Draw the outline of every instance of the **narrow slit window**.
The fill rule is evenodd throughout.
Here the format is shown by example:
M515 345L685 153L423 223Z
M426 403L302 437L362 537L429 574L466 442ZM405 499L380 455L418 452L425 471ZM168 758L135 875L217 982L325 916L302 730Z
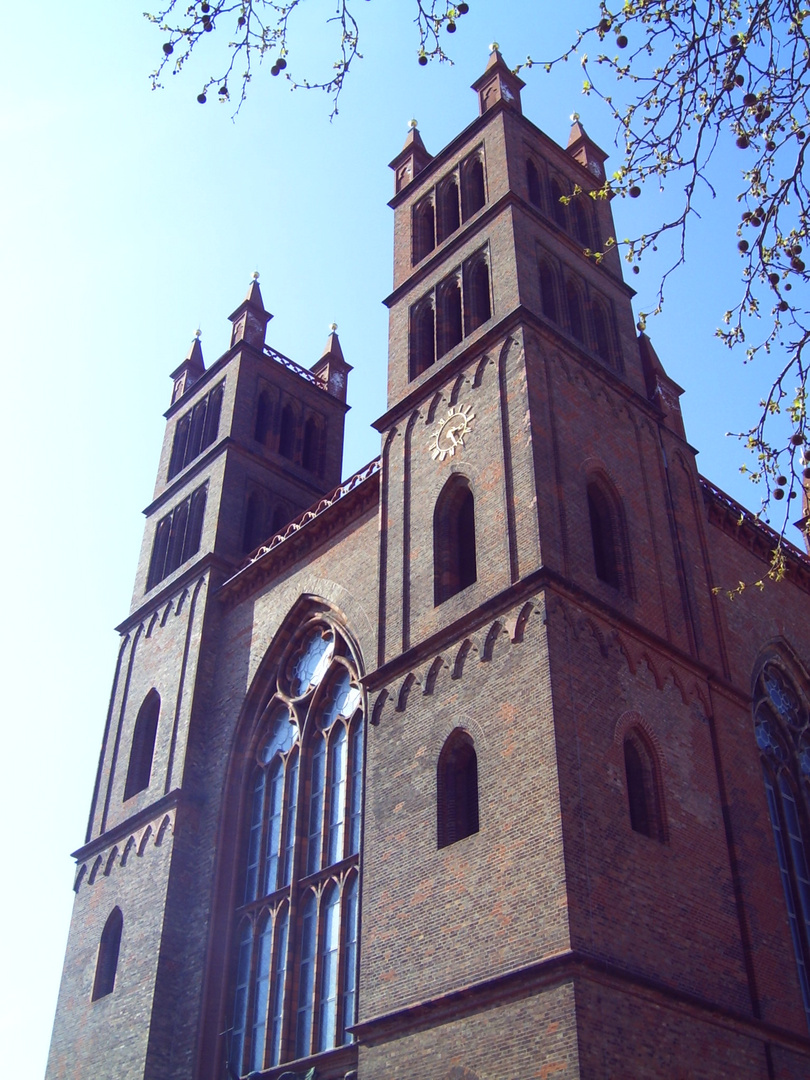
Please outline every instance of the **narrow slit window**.
M621 578L619 566L618 543L615 515L609 499L599 484L593 482L588 485L587 496L594 564L596 575L601 581L616 588L621 587Z

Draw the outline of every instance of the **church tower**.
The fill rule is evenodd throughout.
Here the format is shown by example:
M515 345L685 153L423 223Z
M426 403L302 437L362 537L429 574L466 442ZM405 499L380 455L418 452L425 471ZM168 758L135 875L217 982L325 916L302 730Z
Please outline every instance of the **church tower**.
M723 606L722 588L760 574L774 540L763 525L699 475L682 423L678 388L633 320L632 291L622 279L602 152L577 119L563 148L522 115L521 83L495 47L474 86L478 117L434 157L414 121L394 161L394 260L386 412L377 420L382 455L342 482L340 468L348 370L334 327L320 361L304 369L266 345L267 313L256 280L234 315L230 349L206 371L198 338L176 371L157 483L116 671L86 840L78 851L75 905L47 1080L109 1074L127 1080L499 1080L508 1077L800 1080L810 1066L810 890L807 886L810 719L810 562L788 548L785 582Z

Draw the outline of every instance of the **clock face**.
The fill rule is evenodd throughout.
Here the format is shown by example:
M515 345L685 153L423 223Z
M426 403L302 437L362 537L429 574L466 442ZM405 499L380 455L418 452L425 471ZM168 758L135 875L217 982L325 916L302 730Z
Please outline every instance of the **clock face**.
M589 171L598 179L601 179L602 175L602 170L599 164L596 160L591 160L588 164Z
M470 405L464 405L453 408L449 413L439 424L431 436L428 448L433 459L442 461L455 454L457 447L464 447L464 439L471 429L475 416Z

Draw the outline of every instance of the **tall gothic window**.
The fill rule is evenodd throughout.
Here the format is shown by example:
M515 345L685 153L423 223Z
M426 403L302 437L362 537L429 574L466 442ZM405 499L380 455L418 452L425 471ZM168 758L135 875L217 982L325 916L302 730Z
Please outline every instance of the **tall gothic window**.
M358 939L358 871L361 825L364 727L357 667L346 641L331 625L315 620L296 636L283 658L259 723L255 754L245 793L242 879L236 917L235 971L229 1056L230 1073L242 1076L350 1043L348 1029L356 1014Z
M658 770L654 754L647 741L638 729L634 729L625 736L623 748L630 823L633 830L651 838L662 841L666 840L666 831Z
M434 604L438 605L477 581L474 497L466 478L458 473L448 480L438 498L434 512L433 530L434 550Z
M604 488L600 483L593 481L587 485L587 497L595 572L600 580L618 589L622 587L621 558L621 543L617 520L618 514Z
M478 832L479 828L477 757L472 738L464 731L458 729L450 735L441 752L437 767L437 847L443 848Z
M146 696L139 710L134 728L124 792L125 801L149 786L152 768L161 699L154 687Z
M175 430L168 474L169 481L217 439L224 389L224 384L221 382L195 404L192 409L179 418Z
M155 532L147 581L147 592L199 551L204 517L207 483L201 486L158 521Z
M114 988L117 971L123 925L123 917L119 908L115 907L110 914L103 929L99 945L95 975L91 1000L95 1001L112 993Z
M788 918L806 1016L810 1027L810 886L810 819L808 815L810 796L810 715L807 706L782 667L773 662L765 663L757 681L754 702L755 738L760 749L762 770Z

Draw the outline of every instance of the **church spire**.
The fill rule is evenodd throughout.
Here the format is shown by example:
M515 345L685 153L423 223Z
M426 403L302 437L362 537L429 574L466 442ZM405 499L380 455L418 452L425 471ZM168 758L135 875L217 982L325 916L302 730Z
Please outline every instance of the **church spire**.
M479 95L479 111L482 115L500 101L522 114L520 91L526 84L509 69L500 53L498 43L494 41L490 47L490 55L485 71L471 86Z
M432 156L426 149L418 129L418 122L413 118L409 123L408 133L402 150L390 163L389 167L395 171L395 193L397 193L416 177L432 159Z
M205 368L200 340L201 333L198 328L195 333L185 360L170 374L173 381L173 387L171 403L173 404L187 392L199 379L203 375Z
M345 361L337 333L337 324L331 323L330 332L325 348L319 360L312 366L311 371L325 382L330 394L342 401L346 402L347 384L347 375L353 368Z
M231 337L231 347L242 341L260 350L264 347L267 324L273 316L265 309L258 282L259 272L254 272L247 294L244 300L229 317L233 325Z

